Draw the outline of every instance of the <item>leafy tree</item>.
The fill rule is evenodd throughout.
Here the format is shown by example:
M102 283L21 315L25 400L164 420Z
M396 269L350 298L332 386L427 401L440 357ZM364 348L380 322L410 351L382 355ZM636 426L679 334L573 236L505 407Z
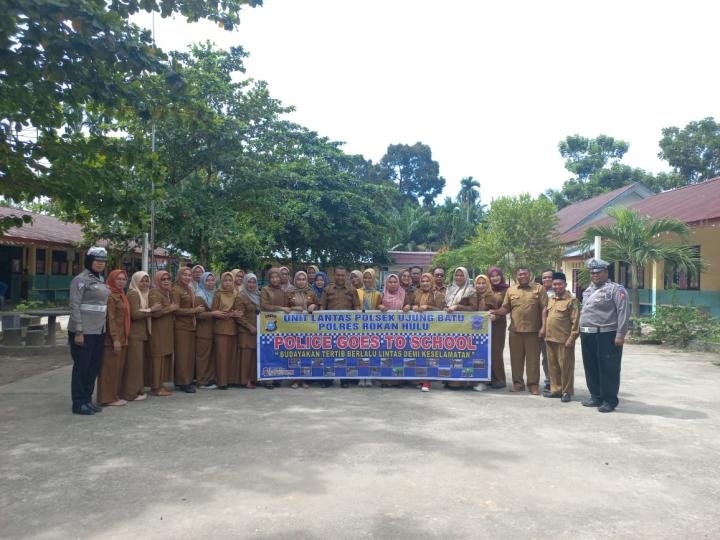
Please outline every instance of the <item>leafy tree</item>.
M39 195L61 199L84 199L113 190L114 180L111 175L102 174L102 162L109 163L115 160L116 143L106 139L113 120L136 114L149 115L146 90L139 80L144 74L157 74L179 91L184 82L166 60L164 53L153 45L149 32L129 22L129 17L140 11L157 11L164 17L180 14L189 21L208 19L229 30L238 23L240 7L261 5L261 0L232 0L199 2L195 0L114 0L103 2L92 0L46 0L30 1L8 0L3 3L3 16L0 21L0 192L14 200L31 200ZM79 159L75 166L55 170L57 156L76 155ZM86 136L88 118L94 114L104 119ZM103 124L109 129L96 129Z
M629 264L633 315L639 315L639 305L638 272L640 268L657 261L664 261L693 272L698 272L702 264L686 241L690 231L688 227L680 221L668 218L654 220L650 217L641 215L636 210L615 207L607 211L608 215L616 220L612 225L598 225L588 228L583 237L583 245L587 248L594 243L594 236L601 236L603 241L602 251L603 257L613 262L621 261ZM676 235L681 243L669 242L666 235Z
M553 267L560 255L560 247L556 239L556 207L546 198L541 196L534 200L528 193L513 197L501 197L492 202L486 216L486 220L477 230L476 235L468 245L439 255L434 262L448 268L459 265L467 266L476 272L485 270L488 266L496 265L510 272L514 270L520 265L527 265L532 270L537 272L549 266Z
M476 213L482 214L482 207L480 204L480 191L479 193L480 183L471 176L461 179L461 188L457 196L457 199L461 206L465 209L466 219L468 223L473 223Z
M673 172L680 178L673 187L701 182L720 175L720 125L711 116L700 121L689 122L682 130L676 127L669 127L662 130L662 138L659 143L661 150L657 157L667 160L673 168Z
M439 164L432 159L431 147L419 142L412 146L403 144L389 145L386 153L380 161L378 171L381 178L391 181L396 184L400 192L413 200L422 198L424 206L431 206L436 196L442 192L446 180L439 175Z
M606 166L607 162L616 162L620 161L629 148L629 144L621 140L617 140L610 136L600 135L593 140L576 134L568 137L559 143L558 148L562 157L566 159L565 164L566 169L575 174L581 181L585 181Z

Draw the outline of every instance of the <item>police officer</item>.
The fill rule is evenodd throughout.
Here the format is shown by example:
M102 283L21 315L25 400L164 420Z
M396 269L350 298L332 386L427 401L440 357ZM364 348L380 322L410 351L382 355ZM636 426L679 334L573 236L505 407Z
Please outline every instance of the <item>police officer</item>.
M608 262L593 258L586 263L591 275L591 284L583 293L583 303L580 318L580 332L583 361L587 385L591 395L590 399L582 402L582 406L597 407L599 412L611 412L617 407L620 378L622 349L629 322L628 296L624 287L608 279Z
M105 331L107 300L110 292L105 284L103 274L107 260L107 251L101 247L91 247L87 252L84 261L84 270L71 281L69 293L70 314L68 327L70 351L73 359L73 366L71 382L72 412L81 415L92 415L103 410L92 403L92 395L102 359Z

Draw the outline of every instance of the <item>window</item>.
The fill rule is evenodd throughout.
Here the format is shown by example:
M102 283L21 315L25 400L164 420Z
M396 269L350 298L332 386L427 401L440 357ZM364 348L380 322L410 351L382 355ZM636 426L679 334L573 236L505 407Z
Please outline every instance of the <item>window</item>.
M631 288L630 265L625 262L620 262L619 278L618 282L626 288ZM642 265L638 269L637 282L638 280L638 289L644 289L644 285L645 269Z
M679 269L673 264L666 262L664 280L666 289L676 288L680 290L700 290L700 273L693 274L685 269ZM700 258L700 246L692 246L692 256Z
M46 249L36 249L36 267L35 271L36 275L45 275L45 267Z
M52 256L52 262L51 273L54 275L67 275L68 266L67 255L67 251L53 251Z

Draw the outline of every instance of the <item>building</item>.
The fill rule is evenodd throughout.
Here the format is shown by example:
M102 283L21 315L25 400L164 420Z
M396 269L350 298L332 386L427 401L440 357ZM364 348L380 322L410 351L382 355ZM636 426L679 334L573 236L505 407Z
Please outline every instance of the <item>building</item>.
M565 247L561 263L562 270L568 275L569 287L577 294L582 292L582 285L578 283L578 274L587 256L578 248L578 242L590 225L605 225L613 222L607 215L607 209L617 206L626 206L652 218L673 218L683 222L690 227L691 233L688 242L707 265L696 277L661 262L642 269L638 276L641 313L650 313L659 305L666 305L674 303L702 307L715 316L720 316L720 275L717 271L720 266L720 177L704 182L661 193L654 194L640 184L634 184L567 207L558 212L558 224L559 238ZM615 263L610 270L611 278L629 288L629 275L627 263Z
M31 215L32 223L10 229L0 236L0 281L6 284L5 299L14 302L28 299L42 301L63 302L67 301L70 281L81 269L85 251L82 247L84 237L80 225L63 221L51 216L0 206L0 217ZM127 251L119 256L119 266L130 272L141 269L142 249L133 242ZM172 268L189 261L182 259L178 263L166 249L156 248L155 253L156 269ZM99 242L99 245L107 245L107 242Z

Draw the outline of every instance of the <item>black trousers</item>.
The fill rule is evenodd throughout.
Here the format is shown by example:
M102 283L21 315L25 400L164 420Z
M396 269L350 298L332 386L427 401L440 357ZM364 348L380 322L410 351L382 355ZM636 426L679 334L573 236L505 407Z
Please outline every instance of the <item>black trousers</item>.
M75 332L68 332L70 349L73 360L73 365L71 383L71 396L74 409L86 403L91 402L92 396L102 359L105 334L84 334L84 345L80 347L74 343Z
M606 403L613 407L618 405L618 395L620 383L622 348L615 345L616 331L592 334L580 333L584 368L587 385L593 399Z

